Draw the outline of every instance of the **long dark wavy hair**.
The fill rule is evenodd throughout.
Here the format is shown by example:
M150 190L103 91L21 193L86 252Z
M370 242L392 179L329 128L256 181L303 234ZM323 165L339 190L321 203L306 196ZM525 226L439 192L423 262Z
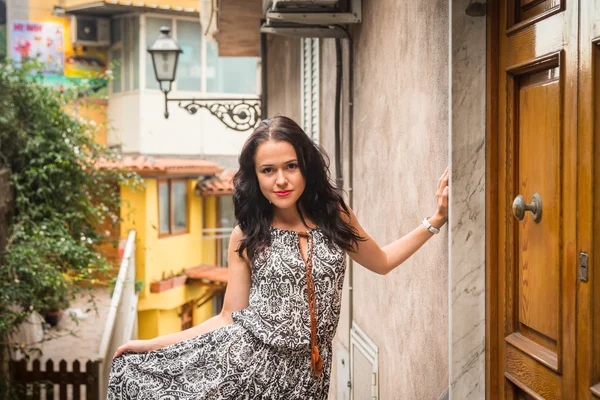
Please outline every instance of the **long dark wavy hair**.
M245 236L236 251L242 256L245 249L250 262L258 252L270 244L270 230L273 214L273 207L261 191L255 169L255 153L260 144L270 140L288 142L294 147L300 170L306 182L304 191L296 203L301 220L306 225L305 216L317 225L327 238L344 250L353 250L357 248L358 242L366 240L340 216L340 211L349 216L349 211L339 190L331 183L329 167L329 158L292 119L282 116L277 116L263 121L247 139L239 157L239 169L233 179L234 186L233 199L236 219Z

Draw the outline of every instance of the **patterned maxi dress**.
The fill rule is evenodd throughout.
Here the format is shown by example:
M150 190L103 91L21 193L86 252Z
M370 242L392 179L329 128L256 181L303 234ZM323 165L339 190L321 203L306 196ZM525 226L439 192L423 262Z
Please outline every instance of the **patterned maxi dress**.
M298 232L271 227L271 244L264 250L257 254L253 263L249 304L247 308L232 314L234 323L207 333L146 353L126 353L113 360L108 389L108 400L135 399L141 400L156 399L245 399L326 400L328 395L332 355L332 343L339 319L342 289L345 270L345 255L343 250L328 239L318 227L307 231L307 253L312 256L312 279L314 283L316 302L316 340L323 362L323 371L320 377L311 372L311 330L305 262L300 252Z

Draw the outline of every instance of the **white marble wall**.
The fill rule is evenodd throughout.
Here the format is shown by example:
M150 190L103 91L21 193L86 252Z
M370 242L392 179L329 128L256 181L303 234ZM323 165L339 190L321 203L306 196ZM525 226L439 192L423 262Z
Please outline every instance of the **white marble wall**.
M486 66L485 61L486 39L486 16L469 16L465 11L469 6L479 12L484 8L476 2L485 3L485 0L452 0L451 13L451 146L450 243L449 297L449 398L459 400L480 400L485 398L485 145L485 106Z

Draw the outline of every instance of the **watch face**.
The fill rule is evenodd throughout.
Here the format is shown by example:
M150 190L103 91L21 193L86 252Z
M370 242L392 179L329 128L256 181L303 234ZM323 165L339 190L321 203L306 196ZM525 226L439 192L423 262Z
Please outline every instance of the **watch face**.
M433 227L428 221L426 217L423 221L423 225L427 228L428 231L434 234L435 234L439 233L439 229Z

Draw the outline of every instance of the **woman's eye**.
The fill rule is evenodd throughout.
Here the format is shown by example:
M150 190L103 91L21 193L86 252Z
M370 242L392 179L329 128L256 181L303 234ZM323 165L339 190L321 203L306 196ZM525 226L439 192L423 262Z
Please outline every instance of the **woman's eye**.
M264 168L262 172L267 174L271 172L271 168Z
M297 164L291 163L293 164L288 164L288 167L289 169L293 169L297 168Z

